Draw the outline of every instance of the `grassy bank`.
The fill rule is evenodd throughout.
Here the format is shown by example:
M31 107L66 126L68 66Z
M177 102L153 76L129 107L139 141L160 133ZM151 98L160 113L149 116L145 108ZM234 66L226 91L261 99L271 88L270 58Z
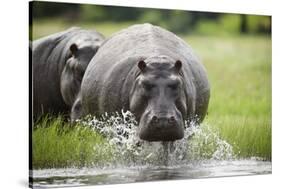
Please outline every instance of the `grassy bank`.
M91 128L78 125L73 126L66 122L60 117L56 118L46 117L41 121L35 124L33 131L32 138L32 142L33 150L32 148L33 167L36 168L64 167L74 166L78 167L83 166L91 166L93 162L96 164L103 164L110 160L112 153L111 148L105 138L100 135L92 130Z
M243 158L255 156L271 160L271 38L267 36L209 36L182 35L180 36L191 45L203 62L207 70L211 86L211 96L208 114L203 124L208 125L214 131L218 132L221 138L225 140L233 146L234 150L238 157ZM84 128L80 127L70 128L68 124L63 122L59 117L51 122L39 122L33 133L33 160L35 168L44 167L50 167L87 164L93 162L98 162L107 161L111 154L110 150L106 152L98 152L94 146L106 146L107 141L89 128ZM33 39L62 30L76 24L62 22L57 20L51 21L34 22ZM112 33L126 27L132 23L113 24L115 23L103 23L94 25L88 24L75 25L87 28L94 28L108 36Z
M217 130L225 140L234 145L236 153L243 157L260 156L271 160L271 40L269 37L253 36L228 37L218 38L216 37L192 36L190 37L184 37L199 54L207 70L211 86L211 94L208 115L205 121L215 130Z

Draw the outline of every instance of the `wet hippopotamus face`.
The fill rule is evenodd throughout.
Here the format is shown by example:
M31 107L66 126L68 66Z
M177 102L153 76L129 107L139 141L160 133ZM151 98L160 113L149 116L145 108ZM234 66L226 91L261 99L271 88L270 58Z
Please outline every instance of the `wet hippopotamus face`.
M70 105L70 107L73 103L80 88L81 82L84 75L84 73L90 61L96 53L101 44L103 40L102 38L98 38L96 39L90 39L80 40L77 42L71 44L69 48L69 56L66 61L61 77L61 84L60 82L61 93L66 104Z
M151 141L172 141L183 138L184 134L184 121L186 113L186 107L185 94L183 88L183 82L181 68L182 70L182 64L180 60L175 61L165 57L157 57L138 62L138 66L139 72L130 96L130 110L135 114L137 119L139 122L139 137L144 140Z

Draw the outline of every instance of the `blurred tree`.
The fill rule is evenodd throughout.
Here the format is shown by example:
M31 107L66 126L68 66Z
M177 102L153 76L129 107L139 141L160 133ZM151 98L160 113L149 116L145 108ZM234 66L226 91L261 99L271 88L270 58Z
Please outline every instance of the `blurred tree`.
M106 20L109 21L123 21L136 20L141 10L137 8L122 7L114 6L105 6L93 5L89 5L85 4L80 6L81 10L81 19L85 21L94 21L98 22Z
M34 18L41 18L48 17L61 16L74 15L73 13L78 13L79 11L79 4L65 3L46 2L42 2L34 1L32 6L32 13ZM78 14L74 14L77 16L76 19L78 16Z
M219 22L219 26L220 32L222 32L227 35L239 34L241 29L241 16L238 14L224 14L220 17Z
M165 17L165 18L169 17L168 13L165 11L160 10L156 9L152 9L148 10L143 9L142 12L139 17L139 21L145 23L150 23L156 25L162 25L163 27L163 22L164 22L168 20L166 18L165 21L164 20L163 18Z
M196 18L193 18L193 14L190 12L178 10L173 10L172 12L171 10L170 16L168 20L168 29L174 32L178 33L182 33L191 31L193 27L193 23L196 23L191 21Z
M196 23L197 19L199 19L199 16L193 12L190 12L181 10L177 10L157 9L143 9L142 13L138 19L142 22L147 22L152 24L159 25L168 29L173 32L180 33L188 32L192 30Z
M132 21L137 19L140 14L141 14L142 10L141 8L127 7L111 6L107 6L107 11L109 15L109 19L113 21Z
M88 5L84 4L86 5L81 5L80 8L81 13L80 16L81 16L80 18L81 20L89 22L90 21L100 21L105 20L108 15L106 9L102 6L92 5Z
M239 14L230 14L206 12L201 12L178 10L159 9L141 8L130 7L110 6L83 4L60 3L48 2L42 2L34 1L32 10L33 18L38 19L42 18L55 17L63 18L64 21L72 21L76 19L80 22L102 22L106 21L115 22L124 22L128 21L147 22L164 27L176 33L197 32L201 34L229 34L252 33L271 34L271 17L267 16L262 16Z
M247 24L248 26L247 22L247 18L245 14L241 14L240 17L241 21L240 28L240 32L243 33L247 33Z
M271 17L269 16L263 16L251 15L247 15L248 27L249 33L262 33L271 34Z

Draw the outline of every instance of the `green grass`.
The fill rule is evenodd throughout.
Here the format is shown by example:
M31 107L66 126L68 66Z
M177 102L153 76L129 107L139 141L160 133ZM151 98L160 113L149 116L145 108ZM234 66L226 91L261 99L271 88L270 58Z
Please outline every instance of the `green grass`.
M204 121L203 128L205 123L214 131L218 132L221 138L225 140L233 146L235 152L239 158L246 158L254 156L260 157L271 161L271 61L271 38L268 36L210 36L182 35L180 36L190 44L201 59L207 70L211 86L211 95L208 112L208 115ZM33 159L35 167L43 167L68 165L68 162L75 162L74 165L86 164L94 159L97 162L108 159L108 153L97 155L91 146L107 143L104 139L91 130L86 128L81 130L79 126L73 129L65 129L69 132L58 133L61 127L66 128L68 124L62 123L60 119L54 119L50 127L47 127L45 122L39 123L38 128L34 130L33 137L33 142L34 150ZM34 40L39 37L66 29L71 26L80 26L84 28L94 28L108 36L112 33L131 25L133 23L122 23L78 24L68 23L58 20L44 20L34 22L33 29ZM208 149L210 146L203 147Z
M94 161L96 165L99 164L104 164L111 160L113 150L104 137L93 131L91 128L79 125L71 125L63 120L62 117L54 118L47 117L45 117L39 122L35 124L32 135L32 157L33 159L32 164L34 168L66 167L74 167L91 166Z
M216 38L218 37L191 36L189 37L184 36L183 38L190 43L190 44L200 56L207 70L211 86L211 95L207 119L204 120L214 129L218 131L222 137L235 147L235 152L241 157L245 157L258 156L267 159L271 159L271 38L263 36L243 36Z

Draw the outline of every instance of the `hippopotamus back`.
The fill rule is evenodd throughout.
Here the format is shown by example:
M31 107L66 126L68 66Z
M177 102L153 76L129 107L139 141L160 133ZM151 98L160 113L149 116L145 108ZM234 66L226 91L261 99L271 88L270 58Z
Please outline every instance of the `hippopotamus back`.
M76 109L81 112L76 114L75 106L72 111L74 120L76 115L99 114L106 112L116 112L122 109L132 111L141 125L148 128L152 119L163 126L169 123L183 127L183 120L188 120L197 117L199 122L203 120L207 110L209 98L209 85L206 72L204 68L188 44L172 33L159 27L148 24L142 25L134 25L115 34L104 42L104 43L90 63L85 73L81 86L81 93L78 98L80 105ZM145 133L142 138L149 140L173 140L182 137L179 131L175 131L177 137L170 137L163 133L162 137L149 136ZM179 83L172 86L174 81Z
M32 42L32 78L33 84L33 114L35 118L42 114L47 113L63 113L70 110L71 105L71 100L74 101L74 99L80 89L80 84L85 70L90 60L94 55L104 39L102 35L94 30L90 31L77 28L71 28L71 29L45 37ZM83 73L77 75L78 70ZM72 95L72 97L68 97L67 94ZM70 80L67 83L66 80Z

